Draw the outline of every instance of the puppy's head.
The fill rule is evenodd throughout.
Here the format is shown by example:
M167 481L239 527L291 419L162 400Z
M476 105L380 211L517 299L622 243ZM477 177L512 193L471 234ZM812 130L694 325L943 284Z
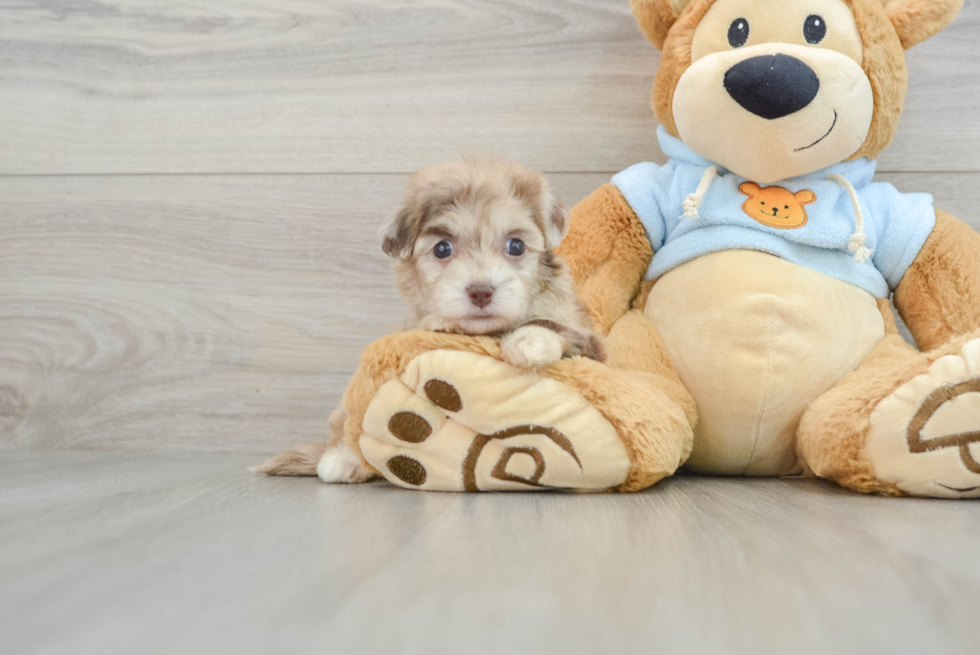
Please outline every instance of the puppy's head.
M535 297L547 289L558 268L552 250L560 243L568 228L567 214L556 202L542 175L511 162L485 157L472 157L422 170L409 181L405 202L382 228L382 250L396 259L395 268L399 288L411 303L418 317L434 314L448 327L472 335L507 329L524 320Z

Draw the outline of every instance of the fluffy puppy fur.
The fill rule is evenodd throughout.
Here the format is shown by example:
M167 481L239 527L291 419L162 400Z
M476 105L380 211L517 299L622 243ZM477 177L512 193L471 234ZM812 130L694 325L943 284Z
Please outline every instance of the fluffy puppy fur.
M562 356L582 355L602 359L602 344L592 330L591 318L574 295L571 276L554 251L568 230L568 214L555 200L543 176L516 163L488 157L470 157L459 161L447 162L418 172L409 182L404 203L382 228L382 249L393 258L397 286L413 311L405 328L503 336L503 358L517 366L541 366L555 362Z
M397 286L411 308L405 328L502 337L502 359L516 366L532 368L549 365L563 357L583 355L603 362L605 355L602 339L593 331L591 317L575 295L570 272L554 251L566 234L569 224L567 212L557 203L543 175L513 162L482 156L473 156L421 170L410 179L402 206L386 221L381 231L382 250L392 257ZM330 438L320 447L306 446L278 455L256 468L271 475L311 475L315 472L327 482L361 482L369 478L357 455L344 445L343 425L347 415L342 405L330 417Z

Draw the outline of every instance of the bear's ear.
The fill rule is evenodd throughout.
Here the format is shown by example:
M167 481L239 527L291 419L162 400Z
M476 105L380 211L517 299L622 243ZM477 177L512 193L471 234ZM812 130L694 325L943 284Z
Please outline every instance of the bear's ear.
M746 195L750 198L754 197L762 192L762 188L756 183L752 182L745 182L739 186L739 191Z
M668 33L671 27L691 0L630 0L630 5L636 21L645 37L654 44L657 49L662 49Z
M887 14L899 36L903 47L907 49L937 34L950 24L962 8L963 0L882 0Z
M802 190L794 194L795 199L796 198L800 205L807 205L815 202L817 198L815 193L809 190Z

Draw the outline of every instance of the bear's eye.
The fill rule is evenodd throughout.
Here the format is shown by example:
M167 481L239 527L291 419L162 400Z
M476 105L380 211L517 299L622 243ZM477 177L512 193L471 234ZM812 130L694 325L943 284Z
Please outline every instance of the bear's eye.
M822 17L818 15L810 15L805 21L803 30L806 41L812 45L819 44L825 38L827 30L826 24Z
M788 209L787 210L790 208L788 207L790 206L786 205L785 204L784 209Z
M765 205L766 204L765 201L761 201L761 205Z
M743 18L739 18L731 23L728 33L728 41L733 48L738 48L742 46L747 42L749 34L749 24L747 20Z

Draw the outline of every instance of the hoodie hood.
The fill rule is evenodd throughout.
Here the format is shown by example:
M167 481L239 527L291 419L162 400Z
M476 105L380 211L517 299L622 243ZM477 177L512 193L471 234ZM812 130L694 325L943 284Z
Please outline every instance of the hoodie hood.
M728 249L756 249L816 270L859 287L879 298L886 298L899 283L935 225L935 211L929 194L901 194L890 184L873 182L876 163L866 158L847 161L807 174L764 186L741 177L700 156L660 126L658 136L662 150L670 158L664 166L648 162L629 167L611 180L643 223L655 253L646 279L655 279L671 269L701 255Z

